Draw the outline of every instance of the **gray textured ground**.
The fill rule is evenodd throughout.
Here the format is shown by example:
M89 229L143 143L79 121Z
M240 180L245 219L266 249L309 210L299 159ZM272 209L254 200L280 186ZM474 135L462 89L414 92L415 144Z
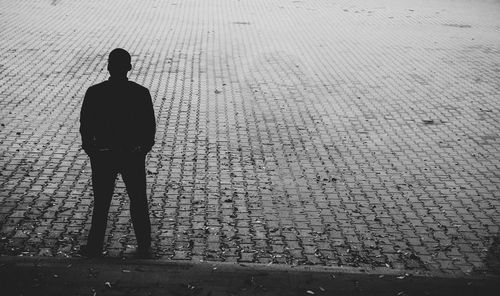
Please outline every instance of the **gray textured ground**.
M148 161L148 181L155 253L158 258L177 259L342 266L464 274L498 270L500 207L500 2L494 1L403 0L345 1L226 0L208 1L94 1L0 1L0 195L1 255L71 256L84 240L89 227L92 201L89 160L80 148L78 129L79 110L86 87L106 79L106 56L113 47L122 47L134 54L131 79L151 89L159 127L156 142ZM119 181L109 220L107 247L109 256L127 256L135 245L123 182Z

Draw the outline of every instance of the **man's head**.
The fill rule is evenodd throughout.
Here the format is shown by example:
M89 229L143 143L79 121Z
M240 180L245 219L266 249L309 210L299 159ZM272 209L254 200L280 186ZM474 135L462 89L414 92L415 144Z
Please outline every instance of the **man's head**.
M116 48L110 52L108 60L108 70L111 76L126 76L127 72L131 70L131 57L129 53L125 50L120 48Z

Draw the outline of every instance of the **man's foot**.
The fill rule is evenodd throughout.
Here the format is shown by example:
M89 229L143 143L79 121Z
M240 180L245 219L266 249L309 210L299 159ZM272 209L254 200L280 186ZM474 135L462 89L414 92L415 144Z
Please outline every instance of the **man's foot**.
M102 251L95 248L91 248L87 245L82 245L79 250L78 254L84 257L92 258L101 257L103 256Z
M153 254L152 253L151 248L138 248L134 254L134 258L139 259L151 259L153 258Z

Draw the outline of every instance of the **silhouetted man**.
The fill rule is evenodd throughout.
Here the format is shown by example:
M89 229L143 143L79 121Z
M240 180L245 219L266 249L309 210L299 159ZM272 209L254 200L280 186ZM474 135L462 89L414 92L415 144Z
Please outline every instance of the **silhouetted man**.
M94 204L91 227L88 238L87 245L82 246L80 252L83 256L94 257L101 256L102 252L108 213L115 185L115 181L118 173L122 175L130 200L130 213L138 245L136 256L142 258L151 256L151 232L146 191L145 157L154 144L155 127L155 117L151 97L147 88L128 80L127 73L131 68L131 58L129 53L123 49L117 48L109 53L108 69L110 76L108 80L90 87L86 92L80 116L80 131L82 139L83 148L90 158L92 173L92 181L94 196Z

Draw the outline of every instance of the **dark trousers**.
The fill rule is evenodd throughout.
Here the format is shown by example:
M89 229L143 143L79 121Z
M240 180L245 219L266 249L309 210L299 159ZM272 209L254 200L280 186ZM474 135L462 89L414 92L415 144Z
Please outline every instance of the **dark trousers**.
M90 156L92 173L92 181L94 196L94 204L91 227L88 238L88 246L95 250L101 251L103 247L105 232L110 205L114 190L116 177L119 172L122 176L130 201L130 213L139 249L149 248L151 244L151 228L147 201L146 190L145 154L141 153L96 152Z

